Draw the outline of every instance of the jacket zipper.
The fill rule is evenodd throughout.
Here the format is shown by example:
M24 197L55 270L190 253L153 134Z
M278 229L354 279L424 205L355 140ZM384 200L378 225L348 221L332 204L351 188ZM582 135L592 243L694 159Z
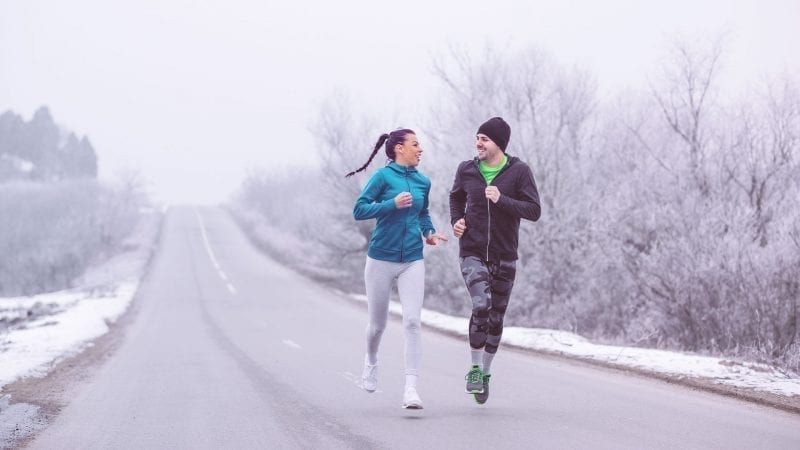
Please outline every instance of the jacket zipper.
M490 245L491 227L491 214L490 210L491 200L486 198L487 206L487 235L486 258L486 262L490 261L489 260L489 249ZM487 182L487 187L492 184Z
M401 245L401 262L405 262L404 259L404 250L405 238L407 231L408 217L411 207L409 207L406 212L406 216L404 219L404 225L402 238ZM405 180L407 184L407 191L411 195L411 190L410 183L408 179L409 174L406 168L404 175ZM413 205L413 194L412 196L412 207Z
M491 204L491 200L487 198L486 200L487 204L487 215L488 219L487 230L486 260L488 263L489 259L489 252L491 232L491 212L490 208ZM495 176L493 181L498 178L501 173L505 171L509 164L510 160L506 162L506 163ZM489 182L486 182L487 187L493 185ZM480 176L480 170L479 166L477 166L479 174Z

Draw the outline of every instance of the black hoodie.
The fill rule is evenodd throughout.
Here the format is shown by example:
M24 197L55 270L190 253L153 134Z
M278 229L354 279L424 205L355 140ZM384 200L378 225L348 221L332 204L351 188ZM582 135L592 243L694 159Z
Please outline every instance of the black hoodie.
M496 176L490 185L497 187L501 195L497 203L491 202L485 195L486 182L479 169L477 158L462 162L458 167L450 194L450 206L451 226L461 218L465 218L466 230L460 241L460 257L474 256L486 261L518 259L517 249L520 222L522 218L534 221L539 219L541 212L538 192L532 172L528 165L515 156L508 156L508 163Z

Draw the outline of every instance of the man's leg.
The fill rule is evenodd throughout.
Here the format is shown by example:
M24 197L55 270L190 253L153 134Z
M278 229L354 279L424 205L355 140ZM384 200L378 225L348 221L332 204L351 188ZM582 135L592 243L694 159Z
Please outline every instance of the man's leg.
M516 261L500 261L489 263L490 277L490 306L487 317L488 321L485 348L485 353L493 355L497 352L500 342L502 334L504 317L508 304L515 279L516 271ZM485 372L489 372L488 368L484 365Z
M490 277L487 265L480 258L470 256L461 259L461 271L472 302L472 312L469 324L469 337L472 359L472 368L467 375L467 392L472 393L482 391L482 377L481 362L483 354L483 349L487 341L487 332L489 324L490 288Z
M516 261L498 261L489 264L491 291L490 299L491 305L489 311L486 343L483 358L483 391L475 394L476 401L480 404L486 403L489 396L489 382L491 378L491 364L500 344L503 328L503 321L510 297L514 282L516 271Z

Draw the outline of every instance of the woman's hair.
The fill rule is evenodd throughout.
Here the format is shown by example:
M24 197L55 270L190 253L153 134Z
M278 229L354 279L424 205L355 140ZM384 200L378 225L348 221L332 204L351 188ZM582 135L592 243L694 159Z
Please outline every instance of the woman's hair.
M387 156L390 160L394 160L396 156L394 148L398 144L402 144L407 134L416 134L413 130L400 128L389 133L385 133L380 136L367 162L363 166L356 170L347 174L346 177L349 177L366 169L372 161L377 153L380 147L385 144L385 151Z

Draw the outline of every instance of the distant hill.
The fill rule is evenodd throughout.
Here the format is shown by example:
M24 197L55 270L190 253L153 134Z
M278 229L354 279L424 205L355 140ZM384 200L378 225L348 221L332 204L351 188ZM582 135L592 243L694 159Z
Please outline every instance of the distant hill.
M94 149L86 136L78 138L74 133L57 126L48 108L43 106L36 111L31 120L27 122L18 114L8 111L0 115L0 182L14 180L55 181L68 179L87 178L95 179L97 175L97 157Z

